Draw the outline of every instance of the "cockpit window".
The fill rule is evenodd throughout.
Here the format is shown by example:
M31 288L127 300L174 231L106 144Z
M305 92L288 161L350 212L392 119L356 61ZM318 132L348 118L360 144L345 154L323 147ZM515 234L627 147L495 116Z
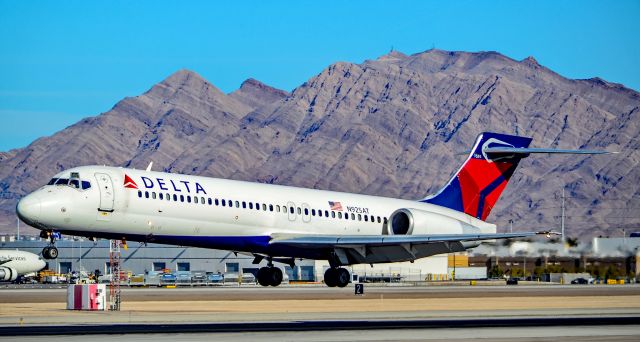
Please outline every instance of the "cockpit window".
M65 178L60 178L56 181L55 185L68 185L68 182L69 180Z
M77 179L71 179L69 182L69 186L70 186L77 189L80 188L80 184L78 183L81 182Z
M66 178L53 178L46 184L48 185L69 186L78 189L86 190L90 188L91 188L91 183L89 181L77 179L78 178L73 178L70 180Z

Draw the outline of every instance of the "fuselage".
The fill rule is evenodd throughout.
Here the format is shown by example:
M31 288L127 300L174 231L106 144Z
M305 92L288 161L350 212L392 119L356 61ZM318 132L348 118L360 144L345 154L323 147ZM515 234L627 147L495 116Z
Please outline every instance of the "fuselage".
M382 197L213 178L102 166L83 166L64 171L54 176L51 182L25 197L18 203L17 212L21 219L33 226L43 230L55 230L64 234L200 247L295 258L327 259L323 251L318 250L276 247L268 244L274 234L347 235L388 235L388 218L395 211L402 208L414 208L449 218L457 224L431 227L423 234L495 233L495 226L461 212L429 203Z
M19 275L24 275L36 272L42 270L46 265L45 261L37 255L32 253L16 250L0 250L0 273L4 274L1 268L10 268L15 271Z

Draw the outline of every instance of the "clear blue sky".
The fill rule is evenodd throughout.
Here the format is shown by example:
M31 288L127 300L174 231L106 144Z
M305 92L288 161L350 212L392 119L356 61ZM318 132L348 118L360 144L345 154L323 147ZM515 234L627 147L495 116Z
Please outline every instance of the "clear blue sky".
M93 116L108 110L121 98L140 94L178 69L187 68L195 71L227 93L236 89L244 79L252 77L279 88L291 90L336 61L361 62L387 53L392 48L410 54L433 48L470 51L495 50L518 60L532 55L542 64L569 78L588 78L596 76L640 90L640 1L538 1L524 2L438 1L257 1L253 2L143 1L102 2L84 1L0 1L0 151L25 146L38 137L50 135L86 116Z

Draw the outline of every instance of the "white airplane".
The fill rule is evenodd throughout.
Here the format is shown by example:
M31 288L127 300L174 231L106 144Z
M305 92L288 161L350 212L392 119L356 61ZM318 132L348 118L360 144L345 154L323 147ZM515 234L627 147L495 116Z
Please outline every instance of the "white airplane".
M37 272L43 269L46 265L45 261L37 255L32 253L16 250L0 250L0 281L15 281L19 276L28 275Z
M601 151L538 149L528 148L531 138L491 133L479 134L471 153L461 168L437 194L417 201L320 190L157 172L133 169L103 166L86 166L73 168L59 173L46 185L21 199L17 206L17 214L26 223L43 231L41 236L50 238L52 243L41 252L45 258L55 258L58 254L53 242L57 233L97 238L114 239L228 250L253 255L255 265L266 259L269 265L260 269L256 277L262 286L278 286L282 279L282 271L273 265L274 261L293 265L298 258L328 260L331 267L324 274L326 285L344 287L350 282L349 272L340 266L363 263L367 264L409 261L438 254L463 251L479 245L481 241L532 236L548 232L496 233L496 225L485 221L520 160L532 153L609 153Z

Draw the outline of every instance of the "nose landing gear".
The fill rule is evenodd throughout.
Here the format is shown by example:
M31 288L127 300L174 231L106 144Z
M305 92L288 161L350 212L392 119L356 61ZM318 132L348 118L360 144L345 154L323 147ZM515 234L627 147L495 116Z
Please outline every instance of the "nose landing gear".
M55 259L57 258L59 253L57 248L55 246L55 238L53 232L49 231L41 231L40 236L41 237L50 239L50 245L43 248L42 253L43 258L48 260Z
M344 268L337 268L331 267L325 271L324 280L325 284L329 287L336 287L336 286L341 288L345 287L349 284L350 280L350 274L348 270Z
M56 259L58 256L58 249L53 245L45 247L44 247L42 251L42 255L44 259L48 259L48 260L52 259Z

